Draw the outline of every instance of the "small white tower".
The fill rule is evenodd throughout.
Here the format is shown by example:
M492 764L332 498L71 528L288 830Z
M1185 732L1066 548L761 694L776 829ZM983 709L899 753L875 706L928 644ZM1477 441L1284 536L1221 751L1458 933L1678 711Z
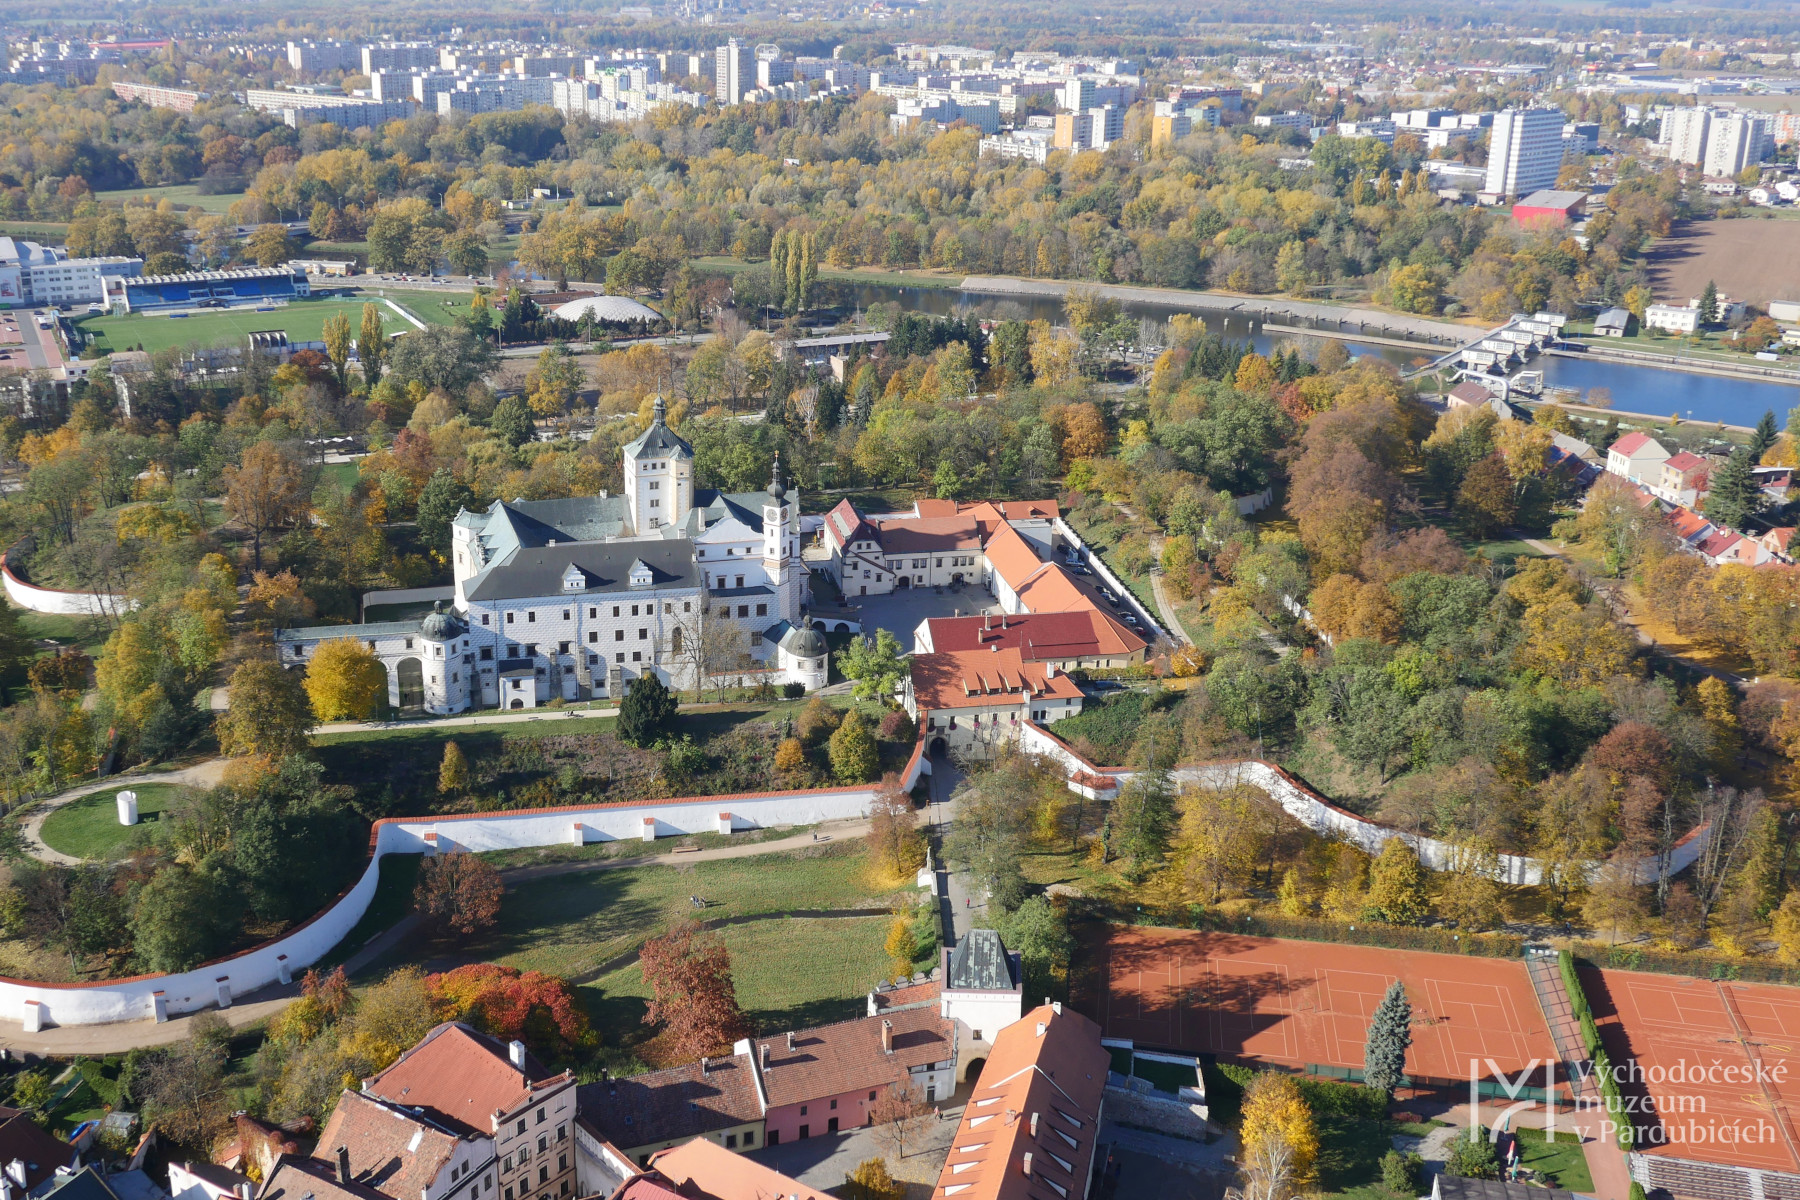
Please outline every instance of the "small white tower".
M652 423L645 432L623 449L625 492L630 510L633 535L641 537L682 521L693 504L693 451L689 444L669 430L665 422L666 408L661 395L654 399Z

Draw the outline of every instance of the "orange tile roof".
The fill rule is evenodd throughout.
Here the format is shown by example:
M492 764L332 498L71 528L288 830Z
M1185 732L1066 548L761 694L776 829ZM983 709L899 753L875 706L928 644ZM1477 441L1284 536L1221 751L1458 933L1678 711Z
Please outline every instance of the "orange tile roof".
M932 648L939 653L989 649L991 645L1018 649L1025 661L1134 654L1146 646L1146 642L1108 615L1092 607L1065 612L1038 612L1010 615L934 618L929 621Z
M700 1200L769 1200L772 1196L786 1200L835 1200L829 1193L817 1190L705 1139L697 1139L680 1146L661 1151L651 1157L650 1167L673 1184L680 1196Z
M912 680L915 699L920 708L935 711L1014 704L1025 708L1034 697L1045 696L1074 699L1083 694L1064 672L1053 672L1055 667L1023 660L1018 648L1003 648L981 651L943 652L915 655L912 660Z
M438 1025L390 1067L365 1082L365 1090L399 1104L422 1108L431 1119L459 1132L470 1131L493 1135L495 1112L510 1112L531 1100L534 1082L532 1073L511 1064L506 1046L458 1022ZM526 1067L541 1072L541 1067L528 1057ZM553 1083L556 1077L537 1079L539 1085Z
M876 521L881 546L885 552L898 554L967 549L981 550L981 532L972 516L954 516Z
M1045 564L1042 568L1015 590L1025 608L1032 612L1063 612L1097 607L1098 600L1078 584L1064 568L1056 564Z
M1036 571L1043 565L1031 544L1010 525L1001 524L986 544L985 551L990 567L1015 591Z
M357 1092L345 1090L319 1138L317 1154L333 1170L339 1147L348 1150L351 1180L401 1200L422 1196L450 1161L456 1150L456 1136L397 1106Z
M969 1100L933 1194L934 1200L1051 1200L1083 1197L1092 1167L1100 1108L1111 1058L1100 1042L1100 1027L1085 1017L1057 1005L1039 1007L1000 1031Z
M914 1068L948 1061L954 1057L953 1027L933 1005L894 1011L796 1032L791 1051L784 1036L757 1040L759 1056L766 1046L769 1058L762 1074L771 1109L842 1093L886 1087ZM893 1022L892 1053L882 1051L882 1022Z
M914 512L918 518L954 517L959 512L959 506L955 500L932 498L919 498L915 501Z

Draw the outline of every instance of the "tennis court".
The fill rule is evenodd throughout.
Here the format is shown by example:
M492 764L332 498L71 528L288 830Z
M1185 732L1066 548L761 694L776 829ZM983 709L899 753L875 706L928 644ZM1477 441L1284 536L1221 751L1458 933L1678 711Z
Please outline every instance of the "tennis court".
M1609 1056L1631 1074L1620 1079L1628 1104L1637 1101L1638 1148L1648 1155L1789 1173L1800 1172L1791 1110L1800 1092L1800 989L1613 970L1583 971L1583 979Z
M1472 1062L1478 1078L1490 1078L1496 1070L1512 1076L1557 1057L1522 961L1184 931L1114 927L1101 947L1100 1022L1106 1034L1149 1046L1305 1067L1360 1070L1369 1022L1389 984L1398 978L1405 986L1414 1009L1413 1043L1407 1059L1409 1074L1421 1085L1467 1084ZM1541 1071L1528 1081L1541 1087Z

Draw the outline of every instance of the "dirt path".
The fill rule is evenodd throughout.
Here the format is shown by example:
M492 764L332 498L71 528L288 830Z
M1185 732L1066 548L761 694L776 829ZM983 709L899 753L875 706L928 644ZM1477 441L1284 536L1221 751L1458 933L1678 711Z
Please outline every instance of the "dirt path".
M226 759L212 759L191 766L168 772L118 776L73 788L43 802L27 819L21 827L27 852L40 860L63 865L80 866L87 860L61 853L51 848L42 840L41 829L46 818L56 810L78 799L100 792L149 783L188 784L210 787L217 784L223 773Z

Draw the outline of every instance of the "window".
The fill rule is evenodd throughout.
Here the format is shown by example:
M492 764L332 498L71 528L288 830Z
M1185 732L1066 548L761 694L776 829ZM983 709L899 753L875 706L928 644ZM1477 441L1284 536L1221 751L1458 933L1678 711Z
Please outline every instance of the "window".
M647 640L647 628L640 627L639 632L639 641Z
M800 1115L804 1116L808 1115L808 1106L803 1104L800 1108Z
M561 620L567 621L571 619L571 612L568 610L563 610Z
M829 1100L829 1109L836 1110L838 1106L838 1102L836 1098Z
M526 1129L526 1121L522 1118L517 1122L516 1133L521 1135L525 1133Z
M566 1154L560 1154L559 1159L558 1171L566 1171L568 1168L568 1159Z
M671 634L671 651L678 654L683 650L683 630L680 628L675 628Z
M750 645L757 646L763 644L763 635L759 632L752 632L749 636Z
M737 1146L737 1134L726 1134L724 1144L727 1149L735 1149Z
M405 647L408 651L414 648L414 639L410 637L405 639Z
M729 618L731 615L731 608L728 604L719 608L718 615L721 618Z
M535 610L527 611L527 623L535 623L536 619L536 614Z
M571 643L567 641L563 641L559 643L559 654L569 654Z
M738 605L738 616L741 618L747 618L749 615L749 605Z
M616 663L623 664L625 660L624 652L616 652L615 659Z
M737 575L735 585L738 589L744 587L744 581L745 577L741 575Z
M642 661L642 651L632 651L632 663L638 663Z
M755 1142L755 1134L753 1130L751 1131L746 1131L743 1136L743 1142L746 1147L754 1146Z
M559 1125L556 1132L557 1140L560 1142L567 1140L567 1125Z
M540 1184L549 1182L549 1169L547 1165L539 1167L539 1172L538 1181Z
M635 617L639 615L639 606L634 603L631 607L631 615Z
M508 611L505 615L506 624L510 624L515 623L516 614L514 612Z
M538 1149L539 1153L545 1153L548 1149L548 1135L540 1135L538 1139ZM540 1121L543 1115L540 1112Z
M760 617L767 616L767 603L761 603L756 605L756 615Z
M598 611L597 607L589 606L589 619L597 619Z
M624 632L621 628L615 631L615 641L620 642L624 641Z
M685 614L691 612L691 601L684 601L682 610Z
M665 602L663 608L664 615L673 615L673 602Z
M877 1091L869 1091L868 1100L872 1103L876 1101L877 1095Z
M588 638L589 643L596 643L598 640L598 631L589 631Z

